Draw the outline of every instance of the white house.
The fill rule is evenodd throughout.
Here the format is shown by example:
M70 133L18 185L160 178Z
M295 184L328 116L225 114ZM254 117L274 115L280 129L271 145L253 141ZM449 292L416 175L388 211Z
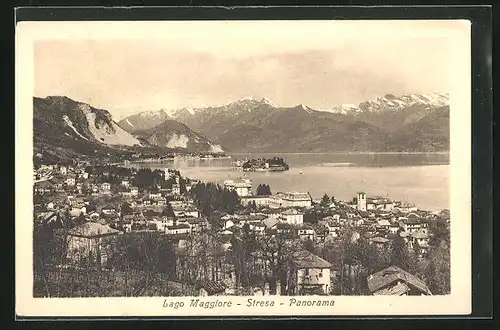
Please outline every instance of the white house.
M340 229L340 225L337 223L328 223L327 222L326 227L328 230L329 235L334 238L338 237L339 235Z
M300 239L305 239L314 240L315 236L315 232L313 228L311 226L305 225L298 229L298 235Z
M191 232L191 228L189 224L185 223L175 224L177 225L167 226L166 229L166 234L174 234L172 235L179 234L188 234Z
M401 226L406 232L410 233L415 232L423 228L424 229L428 228L428 223L424 221L417 215L412 213L407 216L407 217L402 219Z
M327 261L315 255L308 251L304 250L293 254L292 266L290 269L289 280L290 286L289 288L293 294L298 295L321 294L328 294L331 286L330 273L331 264Z
M156 205L161 206L165 206L167 202L166 198L161 196L156 199Z
M68 233L68 245L67 256L70 261L77 262L82 259L91 260L91 261L102 265L106 263L108 254L107 253L107 241L121 232L106 225L104 225L94 222L86 222L86 223L70 229Z
M69 186L75 186L76 182L76 177L73 175L69 175L66 179L66 184Z
M398 224L394 223L389 226L389 232L392 234L396 234L400 227Z
M100 192L103 194L110 194L111 192L111 187L110 183L104 182L106 183L102 183L100 187Z
M266 227L266 225L262 222L258 222L260 223L250 223L249 225L249 229L257 234L264 234Z
M176 195L180 195L181 194L180 191L180 184L177 183L172 185L172 194Z
M234 226L236 224L230 219L226 219L224 222L223 227L224 229L228 229Z
M391 228L391 223L386 219L382 219L377 221L377 225L376 225L378 229L383 230L389 230L390 226Z
M139 191L138 187L132 186L131 188L130 186L130 191L131 195L135 197L138 196Z
M278 219L282 222L285 222L292 225L302 225L303 223L303 213L300 212L295 209L291 208L286 210L281 213Z
M148 194L149 198L150 199L155 200L163 196L161 194L160 192L151 192Z

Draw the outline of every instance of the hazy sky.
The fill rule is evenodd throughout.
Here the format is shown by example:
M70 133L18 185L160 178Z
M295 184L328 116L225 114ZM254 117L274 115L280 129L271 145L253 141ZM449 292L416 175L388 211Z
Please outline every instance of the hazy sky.
M108 110L117 119L138 111L223 104L244 97L265 97L282 106L292 106L302 103L317 109L327 109L342 103L356 104L389 93L397 95L409 93L449 92L448 62L452 54L447 37L454 26L451 22L407 22L341 21L301 22L222 22L174 23L145 27L129 25L125 28L116 28L111 32L102 26L98 32L79 27L79 33L73 39L49 38L35 43L35 96L62 95Z

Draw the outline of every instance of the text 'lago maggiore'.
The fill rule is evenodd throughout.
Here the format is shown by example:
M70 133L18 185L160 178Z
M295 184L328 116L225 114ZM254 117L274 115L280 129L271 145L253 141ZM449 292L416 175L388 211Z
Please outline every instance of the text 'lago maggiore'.
M213 309L218 308L230 308L235 306L254 307L270 307L287 305L289 307L329 307L334 306L335 302L334 300L326 299L298 299L292 298L288 299L288 302L279 302L272 300L261 300L248 298L245 303L235 303L230 300L219 300L205 301L198 299L191 299L189 303L186 303L182 301L170 301L166 299L163 302L163 307L168 308L177 309L186 307L195 308Z

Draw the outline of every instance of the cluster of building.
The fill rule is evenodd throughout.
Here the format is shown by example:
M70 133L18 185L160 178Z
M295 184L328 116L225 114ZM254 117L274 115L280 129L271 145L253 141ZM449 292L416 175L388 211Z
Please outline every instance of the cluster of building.
M156 187L150 190L142 190L132 184L135 176L120 178L120 183L97 182L95 176L85 170L86 163L78 166L43 166L34 173L34 193L48 197L42 205L35 205L35 220L50 223L62 222L66 216L83 219L81 223L68 231L69 242L68 255L69 260L92 254L100 264L106 264L108 252L102 247L108 238L125 233L148 231L160 232L175 239L180 245L187 235L195 235L207 229L214 229L198 209L188 194L181 194L178 174L165 168L164 176L176 179L171 188ZM224 181L224 186L238 194L243 205L256 204L257 210L223 215L219 226L215 229L221 237L231 237L245 228L258 235L284 235L291 239L309 240L321 243L339 237L346 227L350 227L358 238L362 236L381 248L387 248L395 237L399 236L421 256L425 256L429 245L428 223L434 215L403 204L379 197L368 198L365 193L357 193L355 203L334 202L322 207L323 217L316 223L304 222L306 212L313 212L318 206L307 192L281 192L268 196L253 195L251 179L242 178ZM289 291L297 293L304 292L328 294L331 287L331 263L307 251L298 251L289 271ZM392 291L387 289L390 284L370 284L377 281L379 274L373 274L373 278L367 279L375 294L381 294L381 289L408 295L416 290L421 294L427 294L427 290L418 290L419 282L401 284L400 276L394 275L399 288ZM226 294L234 288L229 284L219 285L209 282L204 290L213 294ZM187 193L197 181L189 179L186 188ZM266 267L255 261L255 267ZM227 278L234 279L235 274L230 273ZM226 239L225 249L231 248ZM173 214L166 212L169 205ZM392 269L393 273L400 270Z

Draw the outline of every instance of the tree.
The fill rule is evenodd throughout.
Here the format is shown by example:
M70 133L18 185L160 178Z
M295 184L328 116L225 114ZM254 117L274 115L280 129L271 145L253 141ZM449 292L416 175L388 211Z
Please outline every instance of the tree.
M396 266L411 273L415 273L416 268L416 264L414 256L410 253L407 247L404 239L398 235L397 235L392 242L390 250L390 259L391 265Z
M180 195L181 193L182 195L186 193L187 191L186 185L186 181L185 179L181 177L179 180Z
M175 218L175 214L173 209L170 203L171 202L167 202L165 208L163 210L162 215L165 216Z
M270 195L268 196L272 195L271 189L269 185L266 185L266 195Z
M255 212L257 210L257 206L255 202L256 201L252 201L248 203L248 209L251 211Z
M441 219L448 220L450 220L450 210L448 209L444 209L440 211L438 215Z
M281 284L281 290L282 294L286 294L286 284L289 279L288 276L288 270L290 269L290 265L294 253L302 249L301 243L296 240L290 240L282 235L273 236L264 235L256 237L255 241L256 251L260 258L266 266L264 268L264 277L270 285L271 292L275 292L278 279Z
M317 254L316 247L313 241L309 239L307 239L302 242L302 244L304 249L314 254Z
M125 202L121 205L121 213L124 214L130 214L134 211L133 210L129 204Z
M86 219L83 213L84 212L80 213L78 217L75 220L75 225L77 226L82 224L86 222Z
M260 196L267 196L271 195L271 190L269 185L263 184L259 184L257 188L256 194Z
M451 277L450 268L450 251L449 246L443 239L439 245L431 247L429 253L429 263L425 273L429 288L433 294L450 294L450 281Z
M323 196L320 204L325 207L329 205L330 203L330 197L325 193Z

